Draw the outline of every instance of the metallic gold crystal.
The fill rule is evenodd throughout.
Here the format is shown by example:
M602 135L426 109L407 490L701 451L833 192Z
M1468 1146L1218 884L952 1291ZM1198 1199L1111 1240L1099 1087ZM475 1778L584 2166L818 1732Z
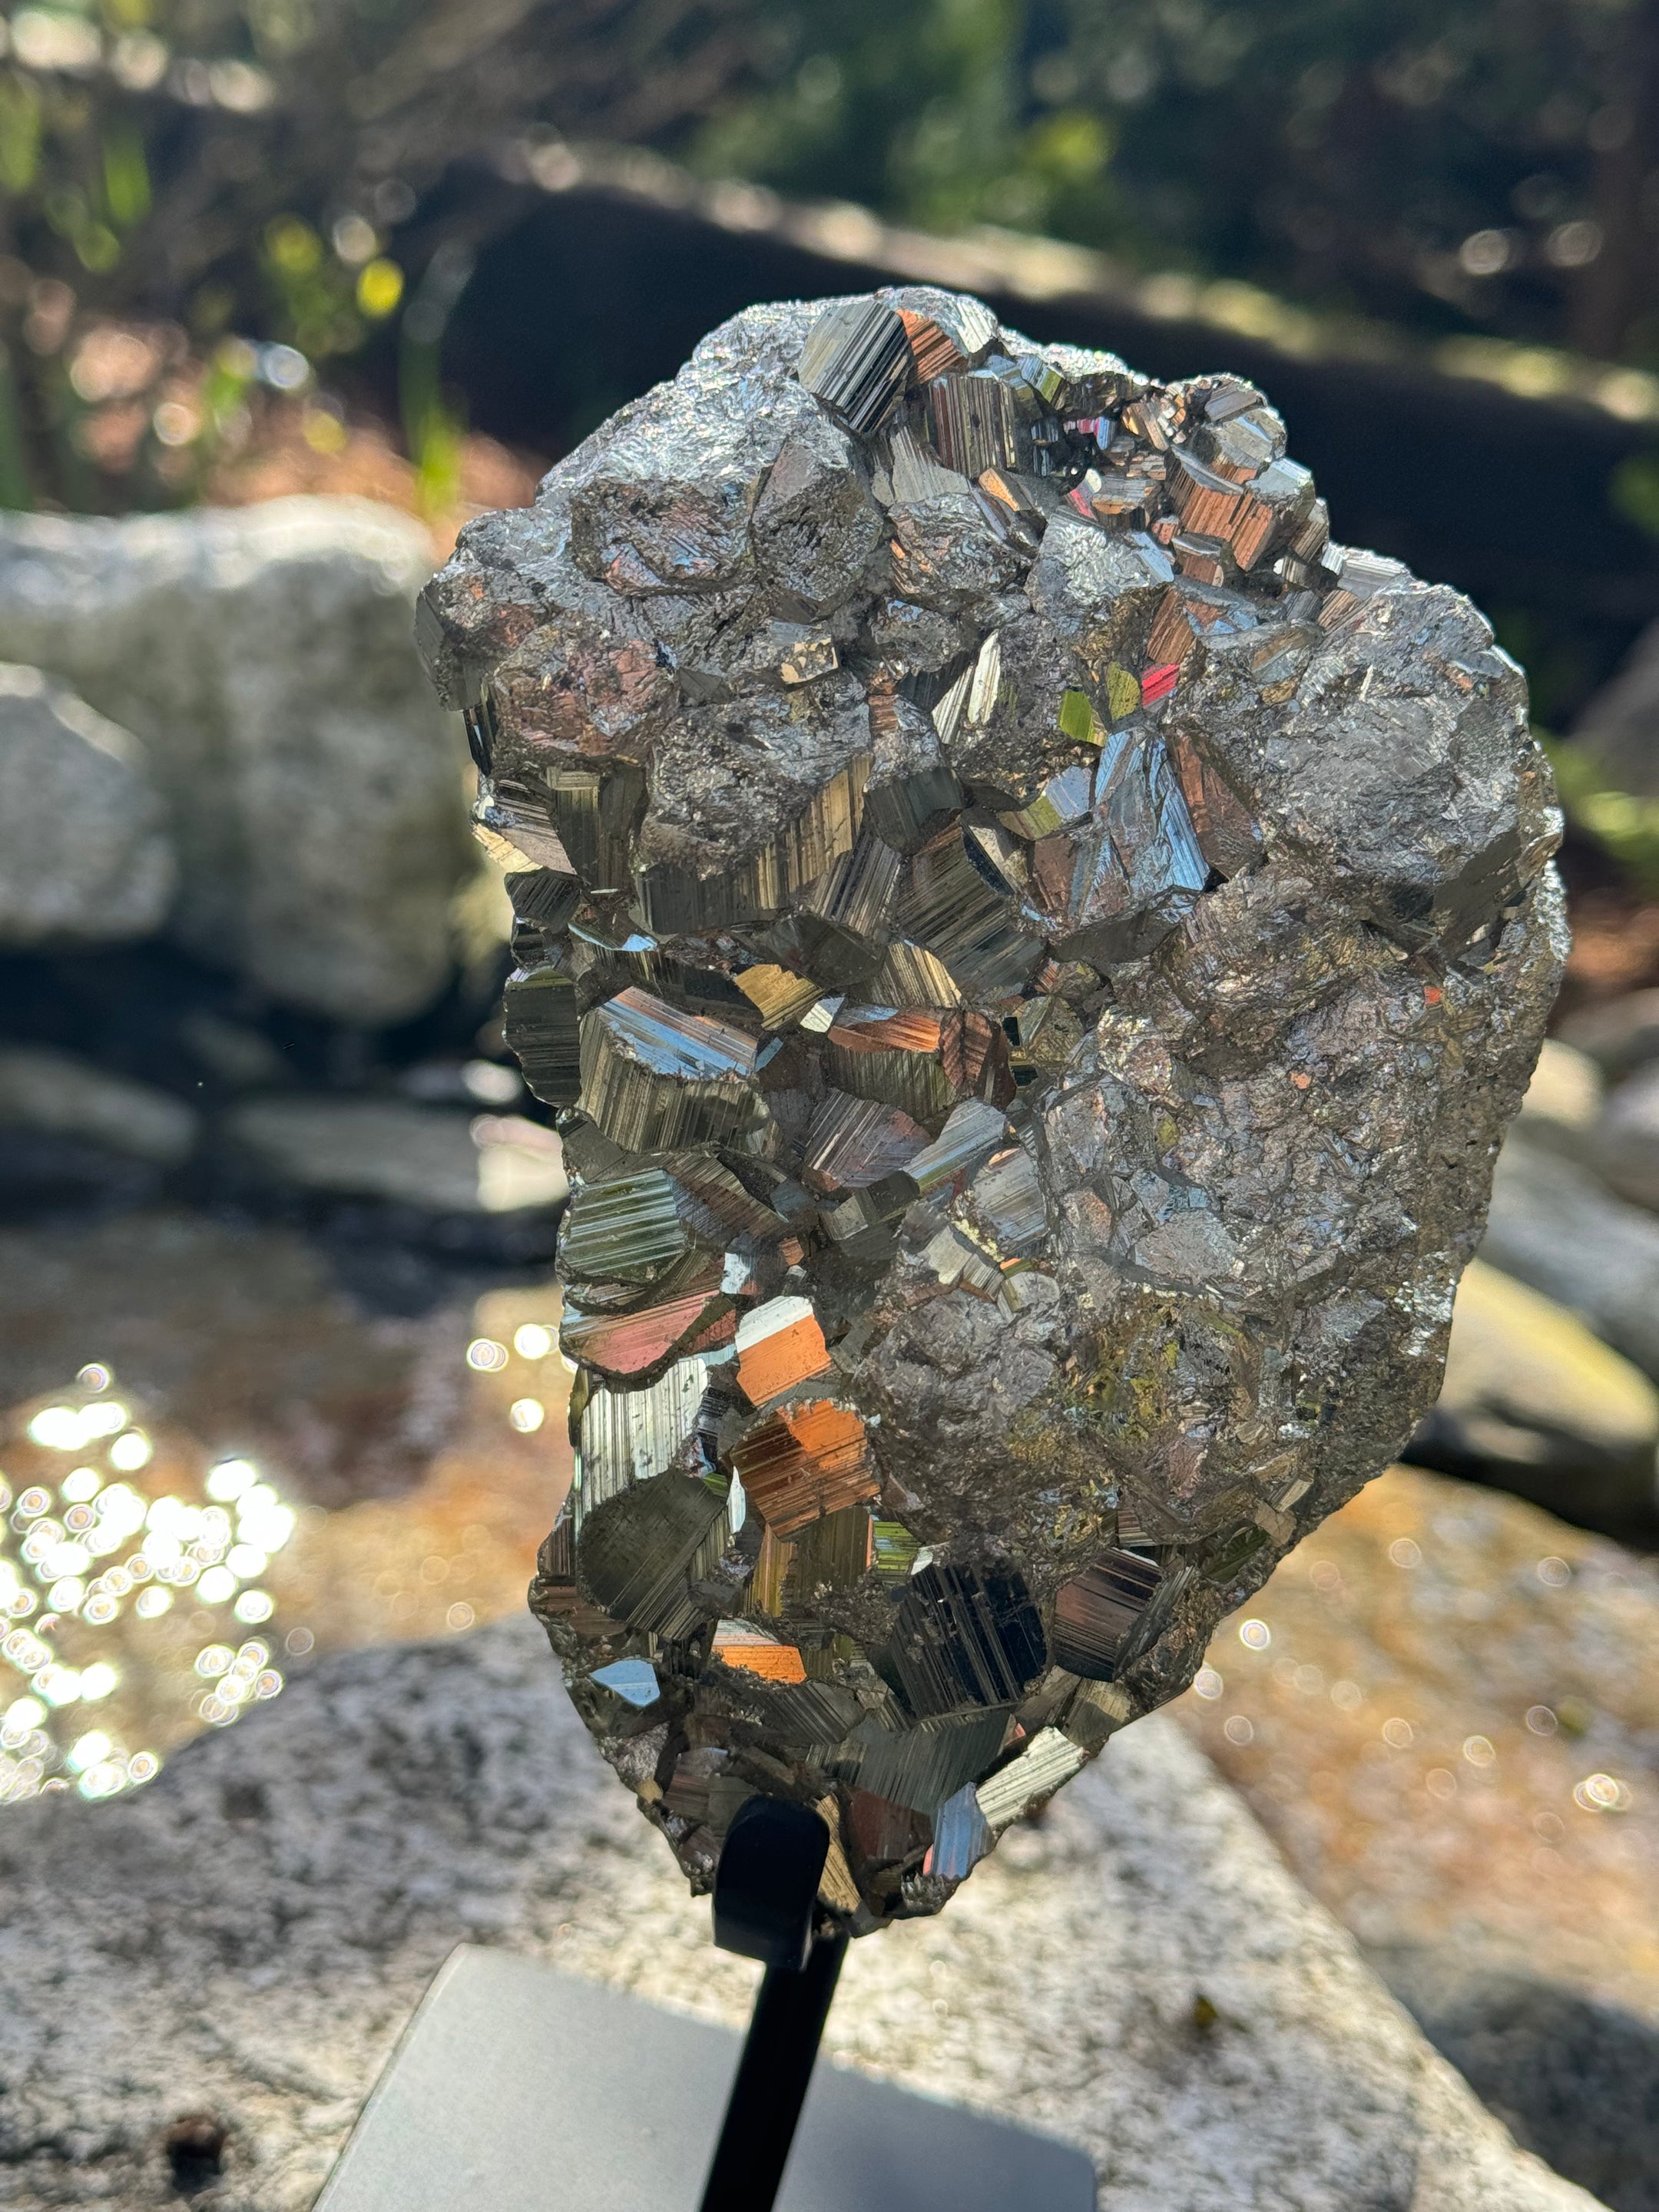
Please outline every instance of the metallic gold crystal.
M662 1150L737 1136L763 1121L765 1113L750 1085L756 1059L756 1039L725 1022L684 1013L639 988L631 988L581 1017L581 1105L599 1128L617 1144L635 1152Z
M738 1384L753 1406L762 1409L812 1378L830 1371L831 1363L822 1328L809 1299L784 1296L750 1310L738 1327L735 1338Z
M577 1433L577 1471L572 1492L575 1531L579 1540L586 1520L597 1506L629 1486L662 1475L694 1429L708 1376L701 1359L682 1360L650 1389L634 1390L595 1388L580 1413Z
M794 1403L747 1433L731 1455L751 1504L774 1534L785 1538L823 1515L874 1496L878 1487L866 1431L857 1412L831 1400Z

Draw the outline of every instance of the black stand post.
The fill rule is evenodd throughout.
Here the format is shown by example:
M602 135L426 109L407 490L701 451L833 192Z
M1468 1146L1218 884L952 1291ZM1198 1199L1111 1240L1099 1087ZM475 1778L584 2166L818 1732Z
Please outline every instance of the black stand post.
M847 1946L847 1937L840 1933L817 1940L803 1968L770 1966L763 1982L702 2201L701 2212L772 2212L791 2148Z
M766 1969L746 2045L738 2057L729 2033L497 1948L460 1947L440 1972L380 2078L315 2212L441 2212L463 2205L501 2212L690 2212L702 2158L722 2094L728 2106L701 2197L702 2212L774 2212L783 2192L800 2212L1094 2212L1093 2166L1081 2152L986 2115L957 2109L830 2065L821 2069L805 2112L818 2046L847 1942L817 1900L829 1843L824 1824L809 1809L755 1798L732 1820L715 1881L714 1935L720 1946L763 1960Z
M822 1820L806 1809L757 1796L741 1808L728 1832L717 1873L714 1902L714 1940L720 1947L766 1961L766 1970L702 2197L701 2212L773 2212L848 1943L841 1932L813 1936L817 1888L827 1855L828 1835Z

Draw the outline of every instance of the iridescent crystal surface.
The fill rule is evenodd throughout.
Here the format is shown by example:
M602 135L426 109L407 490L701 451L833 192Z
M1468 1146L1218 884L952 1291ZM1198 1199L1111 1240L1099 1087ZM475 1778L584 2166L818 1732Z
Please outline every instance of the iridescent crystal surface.
M583 1718L698 1887L709 1883L732 1814L757 1791L816 1808L832 1830L821 1906L854 1933L939 1907L1005 1828L1047 1799L1121 1727L1187 1684L1213 1630L1303 1532L1384 1464L1436 1395L1454 1285L1480 1229L1496 1144L1530 1073L1563 954L1555 813L1517 670L1464 599L1331 541L1325 508L1262 394L1224 374L1159 386L1108 356L1031 344L971 299L915 289L746 311L552 471L532 508L481 518L425 596L419 632L442 696L465 711L480 775L479 835L504 864L518 921L504 1018L532 1091L557 1109L574 1188L562 1253L578 1473L532 1591Z

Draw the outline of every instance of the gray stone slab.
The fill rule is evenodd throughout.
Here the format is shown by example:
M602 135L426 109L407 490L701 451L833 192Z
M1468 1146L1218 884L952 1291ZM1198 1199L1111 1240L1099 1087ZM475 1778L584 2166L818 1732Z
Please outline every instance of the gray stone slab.
M315 2212L448 2212L487 2205L491 2212L590 2212L597 2205L696 2212L741 2046L739 2036L506 1953L462 1945L441 1967L373 2094ZM1094 2212L1093 2169L1084 2154L1047 2137L821 2063L815 2072L777 2212L1000 2212L1040 2205L1044 2212Z
M123 2212L179 2212L165 2144L175 2124L204 2114L225 2131L224 2170L190 2198L191 2212L307 2212L430 1978L459 1942L526 1955L735 2030L749 2014L757 1970L710 1947L709 1916L586 1739L533 1623L516 1620L434 1644L344 1653L321 1662L234 1729L186 1747L145 1791L98 1806L64 1795L7 1809L0 1827L0 2202L10 2212L118 2205ZM1523 2153L1389 1996L1345 1933L1300 1890L1250 1814L1172 1722L1158 1716L1125 1730L1037 1826L1018 1826L940 1915L853 1945L827 2027L826 2053L892 2082L1078 2142L1093 2160L1103 2212L1586 2212L1595 2201Z

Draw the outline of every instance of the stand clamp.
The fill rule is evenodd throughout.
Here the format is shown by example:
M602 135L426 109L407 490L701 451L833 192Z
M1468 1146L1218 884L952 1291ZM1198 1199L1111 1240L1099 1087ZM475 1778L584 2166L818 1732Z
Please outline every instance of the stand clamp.
M727 1833L716 1875L714 1899L714 1942L720 1947L763 1961L767 1966L702 2197L701 2212L773 2212L847 1947L845 1934L814 1935L817 1889L828 1853L829 1834L817 1814L785 1802L757 1796L741 1807Z

